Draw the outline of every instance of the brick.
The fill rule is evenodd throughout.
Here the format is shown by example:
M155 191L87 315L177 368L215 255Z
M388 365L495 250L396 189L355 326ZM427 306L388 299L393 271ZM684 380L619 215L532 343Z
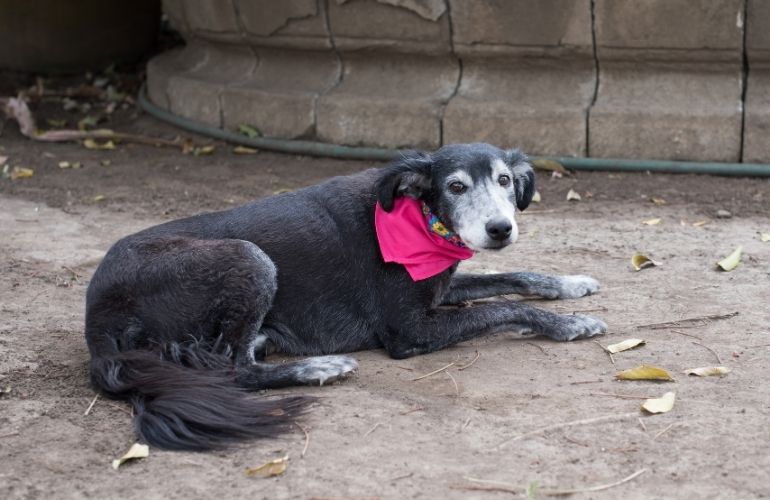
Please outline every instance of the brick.
M149 61L147 67L147 91L149 99L157 105L165 109L170 109L170 104L168 99L169 79L174 75L190 71L204 63L208 56L205 46L200 43L192 42L183 47L159 54Z
M431 149L439 146L441 141L441 116L445 103L454 91L459 74L459 67L455 58L380 54L376 58L369 55L353 53L346 55L344 61L345 73L341 84L318 100L317 113L317 136L322 141L351 145L370 145L384 147L418 147Z

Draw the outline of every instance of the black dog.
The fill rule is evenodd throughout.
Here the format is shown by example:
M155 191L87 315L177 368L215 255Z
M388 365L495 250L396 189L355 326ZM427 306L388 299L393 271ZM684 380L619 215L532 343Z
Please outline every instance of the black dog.
M300 397L277 400L252 398L244 391L325 382L345 377L357 368L354 358L328 355L382 347L395 359L431 352L490 332L511 331L566 340L592 336L607 330L604 322L584 315L561 315L515 302L490 302L464 308L440 307L501 294L539 295L549 298L572 298L596 292L599 283L585 276L554 277L528 273L485 275L455 275L456 260L431 276L415 279L408 265L384 261L374 217L388 218L397 204L420 200L427 227L439 228L437 235L454 238L450 251L466 252L503 248L517 238L514 209L525 210L534 194L534 175L526 157L516 150L504 151L486 144L449 145L433 153L409 153L385 168L371 170L222 212L200 215L159 225L122 239L110 249L92 279L87 293L86 336L92 359L90 367L93 384L111 397L130 399L135 408L137 433L145 442L166 449L207 449L226 445L239 439L273 435L289 428L293 418L302 411L309 399ZM282 364L269 364L263 360L270 350L315 357ZM436 267L429 257L426 266Z

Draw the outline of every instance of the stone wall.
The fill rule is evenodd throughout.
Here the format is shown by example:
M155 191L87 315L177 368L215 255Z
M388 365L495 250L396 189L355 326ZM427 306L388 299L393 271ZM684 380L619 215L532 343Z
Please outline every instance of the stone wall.
M770 162L770 0L164 0L164 10L187 41L186 47L155 57L148 65L148 94L153 103L184 117L233 130L246 123L266 136L366 146L435 148L445 143L484 141L506 146L518 145L533 154L657 159Z

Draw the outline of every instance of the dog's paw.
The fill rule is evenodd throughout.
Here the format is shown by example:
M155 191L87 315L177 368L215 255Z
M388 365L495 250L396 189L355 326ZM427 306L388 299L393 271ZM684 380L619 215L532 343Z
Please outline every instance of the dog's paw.
M563 299L577 298L596 293L600 287L599 282L595 279L588 276L578 275L574 275L570 276L559 276L560 284L558 298Z
M309 385L322 385L346 378L356 371L358 367L357 361L351 357L347 356L319 356L306 359L298 363L297 377L299 382Z
M578 314L572 315L561 315L557 324L554 324L550 331L543 332L543 334L555 340L562 341L570 341L578 339L587 338L607 332L607 325L601 320L590 316Z

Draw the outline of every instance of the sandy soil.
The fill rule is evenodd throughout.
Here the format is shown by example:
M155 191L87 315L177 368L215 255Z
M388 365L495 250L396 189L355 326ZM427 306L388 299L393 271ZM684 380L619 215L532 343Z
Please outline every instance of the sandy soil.
M10 123L0 138L0 156L10 156L9 164L35 168L32 179L0 180L0 388L11 388L0 397L0 498L305 498L314 497L451 498L506 498L511 493L467 490L472 478L550 489L584 488L616 482L636 472L645 471L626 483L578 498L749 498L770 496L770 390L766 381L770 350L768 295L770 280L770 243L760 243L756 231L770 232L770 180L584 173L556 180L540 173L541 202L521 217L521 241L501 254L481 255L463 266L469 271L524 269L559 274L589 273L603 282L602 293L575 301L533 301L553 311L593 313L608 322L611 332L598 340L603 346L631 337L646 338L647 346L609 357L595 341L563 343L498 334L430 355L394 362L381 351L355 353L362 367L355 378L334 386L286 391L323 396L304 421L310 443L301 432L224 452L200 454L151 451L150 457L113 471L109 464L134 442L129 409L124 405L99 398L88 415L83 415L95 395L86 382L87 350L82 336L84 296L90 276L108 246L119 237L143 227L183 215L222 208L370 166L364 162L346 162L269 154L237 156L221 143L213 156L192 157L174 150L122 145L115 151L89 151L77 145L34 144L22 138ZM674 375L675 383L614 381L615 372L644 363L665 367ZM244 470L285 454L290 457L287 473L275 479L248 478ZM678 402L670 413L650 417L639 412L640 398L659 396L675 390ZM113 127L169 137L179 133L148 118L127 116ZM681 374L683 369L720 364L734 369L727 377L701 379ZM745 250L742 264L732 273L716 272L713 264L740 244ZM636 249L663 263L661 267L632 272L628 261ZM646 324L739 312L728 319L687 322L657 330ZM567 203L564 196L571 187L583 195L583 201ZM455 361L448 370L418 381L411 380ZM83 162L79 170L57 168L62 160ZM717 209L731 210L733 218L716 219ZM658 217L662 224L648 227L640 221ZM664 206L649 202L652 196L667 200ZM600 420L576 425L558 425L596 418Z

